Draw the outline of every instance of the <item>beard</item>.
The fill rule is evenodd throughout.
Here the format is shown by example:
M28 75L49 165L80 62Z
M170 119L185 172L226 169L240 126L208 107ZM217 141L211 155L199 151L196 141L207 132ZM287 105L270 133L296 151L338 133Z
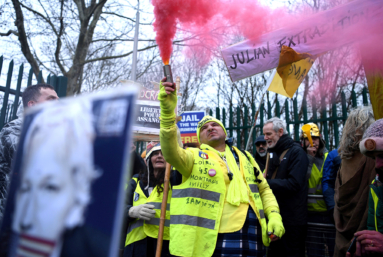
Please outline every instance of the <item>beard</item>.
M260 156L261 157L265 157L267 153L267 152L264 148L260 148L258 152L258 153ZM260 152L261 149L265 151L264 152Z

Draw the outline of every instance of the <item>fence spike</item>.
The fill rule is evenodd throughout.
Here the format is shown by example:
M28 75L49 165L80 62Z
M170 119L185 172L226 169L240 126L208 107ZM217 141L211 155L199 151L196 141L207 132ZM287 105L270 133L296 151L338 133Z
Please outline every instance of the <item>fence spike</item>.
M259 111L260 119L260 129L261 133L259 134L263 135L264 118L264 105L262 102L262 105L260 107L260 113Z
M28 78L27 87L31 86L32 84L33 72L32 68L30 68Z
M267 106L268 108L267 112L268 118L268 119L272 118L271 109L271 105L269 101L268 102Z
M299 120L298 111L297 98L294 98L293 102L294 118L294 136L296 141L300 140L299 139Z
M345 124L345 120L346 121L348 115L347 114L346 99L344 91L341 92L341 97L342 113L343 114L342 117L343 115L342 119Z
M351 94L352 102L352 106L353 108L357 107L357 101L356 94L354 90L352 90Z
M326 148L329 149L328 131L328 127L327 122L323 122L323 133L325 138ZM327 115L326 104L322 104L322 120L326 120L327 119Z
M306 99L303 99L302 104L303 116L304 120L304 124L308 123L307 107L307 103Z
M43 76L42 71L41 69L38 75L38 80L37 78L38 83L42 83L43 79Z
M315 97L312 97L312 109L313 115L312 119L314 123L317 123L318 122L317 115L317 106Z
M245 145L248 140L248 109L246 105L244 107L244 125L243 123L244 131L244 139ZM246 145L245 146L246 148Z
M332 115L333 127L335 142L335 148L338 148L339 140L339 129L338 124L337 107L335 101L332 105ZM332 143L331 141L331 147L332 145L333 141ZM326 123L328 122L323 122Z
M1 56L0 59L0 77L1 75L3 64L3 56Z
M290 123L289 110L289 106L288 99L286 99L285 102L285 114L286 124L286 128L289 134L290 134L290 125L289 127Z
M230 133L230 137L231 137L235 136L233 134L233 107L234 106L230 105L229 114L229 125Z
M63 76L58 76L57 79L58 83L56 92L60 98L65 97L67 93L67 84L68 80L67 77Z
M364 86L362 91L363 99L363 105L366 106L368 105L367 89L366 86L365 88Z
M3 101L0 118L0 129L2 129L5 123L6 114L7 110L9 94L11 83L13 71L14 61L13 63L13 59L9 64L8 74L7 77L6 86L4 94Z
M240 108L237 106L236 110L237 114L237 146L240 150L241 148L241 139L240 122L241 118L240 115L241 117L240 112Z
M12 119L16 119L17 111L19 104L19 98L21 86L23 75L24 68L23 64L21 64L19 70L18 78L17 83L16 91L13 106L13 112Z

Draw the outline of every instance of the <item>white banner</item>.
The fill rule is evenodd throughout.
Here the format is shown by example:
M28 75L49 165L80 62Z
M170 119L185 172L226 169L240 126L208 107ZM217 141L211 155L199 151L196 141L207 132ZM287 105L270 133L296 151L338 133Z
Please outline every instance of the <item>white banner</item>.
M291 47L296 51L300 53L306 52L314 55L322 53L359 40L366 39L369 35L361 33L363 27L367 27L383 20L383 0L358 0L342 6L314 15L308 19L293 26L277 30L261 36L256 43L250 40L244 41L228 47L221 51L232 81L234 82L265 71L277 67L279 60L280 50L283 44Z

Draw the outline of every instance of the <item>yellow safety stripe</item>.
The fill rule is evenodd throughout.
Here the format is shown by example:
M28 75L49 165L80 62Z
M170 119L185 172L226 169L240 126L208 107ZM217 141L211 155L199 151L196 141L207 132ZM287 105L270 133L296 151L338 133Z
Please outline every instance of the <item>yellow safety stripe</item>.
M378 231L377 219L376 215L378 202L379 200L373 189L371 187L370 191L371 190L372 197L374 202L374 211L375 223L376 231Z

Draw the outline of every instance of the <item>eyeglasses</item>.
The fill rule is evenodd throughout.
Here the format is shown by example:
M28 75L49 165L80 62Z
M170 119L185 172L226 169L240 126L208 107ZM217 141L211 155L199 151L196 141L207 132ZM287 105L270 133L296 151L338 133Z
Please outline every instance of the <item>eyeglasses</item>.
M266 146L266 142L257 142L255 145L258 147L262 145Z

